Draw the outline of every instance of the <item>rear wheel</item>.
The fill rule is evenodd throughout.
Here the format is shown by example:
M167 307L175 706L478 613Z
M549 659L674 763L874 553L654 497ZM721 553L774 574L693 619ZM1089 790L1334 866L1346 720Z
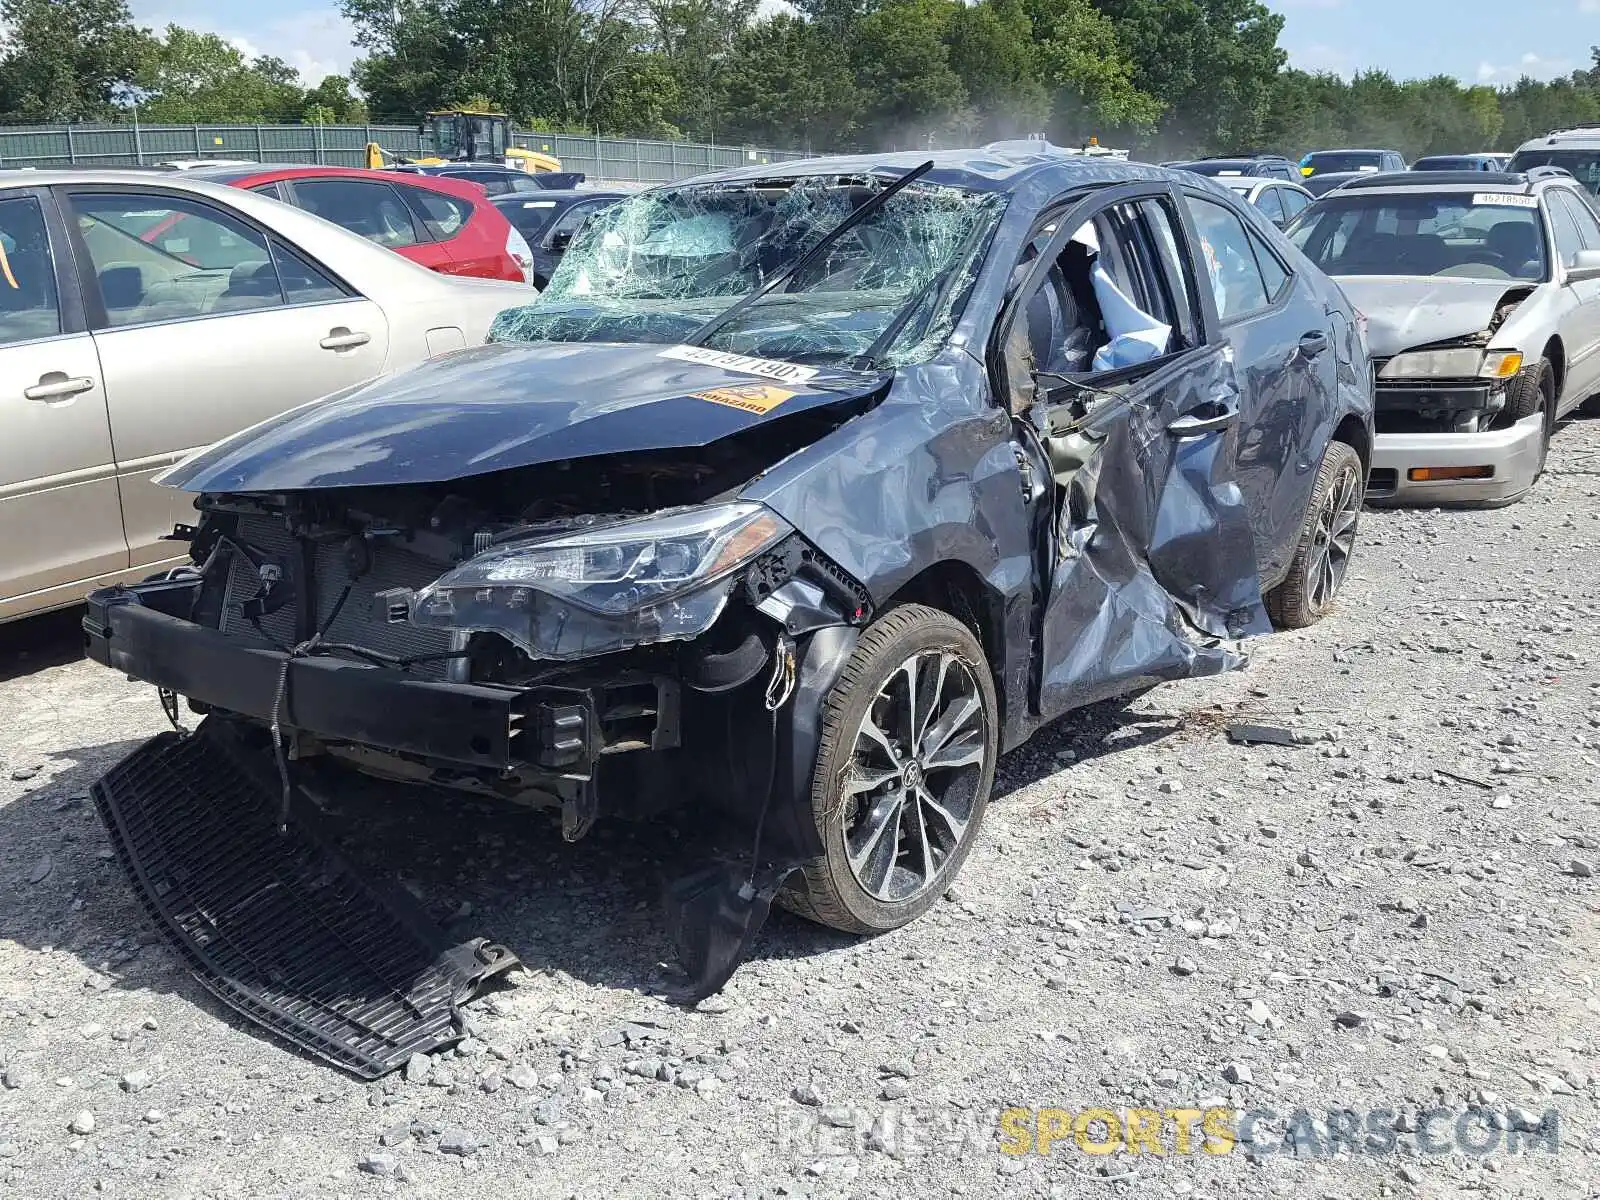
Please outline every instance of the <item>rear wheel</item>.
M1280 629L1306 628L1321 619L1329 610L1344 579L1354 545L1365 485L1361 460L1354 448L1343 442L1330 442L1317 476L1304 528L1287 577L1264 598L1269 616Z
M778 901L800 915L847 932L874 933L901 927L925 912L956 876L977 836L991 790L998 749L997 704L991 672L979 642L965 625L947 613L918 604L892 609L865 631L825 706L811 802L824 853L806 865Z

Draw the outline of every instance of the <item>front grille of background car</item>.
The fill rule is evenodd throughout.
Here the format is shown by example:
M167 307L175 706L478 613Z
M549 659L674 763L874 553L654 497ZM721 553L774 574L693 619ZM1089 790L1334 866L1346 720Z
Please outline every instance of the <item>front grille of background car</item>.
M448 632L417 628L407 623L389 623L382 605L374 598L377 592L398 588L420 589L444 572L442 566L381 538L371 544L372 568L355 583L337 618L328 627L323 640L358 646L382 654L403 658L445 653L450 649ZM235 554L230 565L221 629L225 635L256 647L291 646L296 642L295 607L292 603L260 618L261 633L241 615L240 607L260 593L259 574L245 556ZM351 576L342 543L320 543L314 560L319 629L326 622ZM279 518L249 515L240 518L237 537L265 555L298 567L298 548ZM410 673L422 678L441 679L448 673L449 660L414 664Z

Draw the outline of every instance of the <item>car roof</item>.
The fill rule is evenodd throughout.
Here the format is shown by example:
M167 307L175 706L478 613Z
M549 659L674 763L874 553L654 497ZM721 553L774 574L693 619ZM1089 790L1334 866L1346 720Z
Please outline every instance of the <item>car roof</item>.
M1356 176L1342 186L1344 192L1383 192L1460 191L1466 189L1481 192L1528 195L1550 185L1573 184L1572 176L1564 171L1542 168L1530 173L1490 172L1471 170L1456 171L1367 173Z
M835 176L857 176L885 170L899 174L931 161L934 167L922 178L927 182L957 187L978 192L1011 192L1036 181L1047 187L1063 189L1113 181L1170 180L1178 172L1152 165L1137 163L1107 155L1080 154L1034 140L994 143L984 148L830 156L745 166L707 173L677 182L694 185Z
M1519 146L1516 152L1559 147L1568 147L1584 149L1600 147L1600 127L1576 127L1570 129L1554 130L1545 135L1528 140Z

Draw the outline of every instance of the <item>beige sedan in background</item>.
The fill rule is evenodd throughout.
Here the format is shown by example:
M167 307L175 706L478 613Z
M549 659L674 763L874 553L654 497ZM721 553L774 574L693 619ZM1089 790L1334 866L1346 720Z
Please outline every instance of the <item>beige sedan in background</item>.
M262 196L176 176L123 171L0 171L0 622L75 603L95 587L144 576L184 557L184 546L164 539L175 523L193 520L192 497L151 483L153 476L201 446L338 389L482 341L495 314L532 298L523 285L458 278L432 272L318 217Z

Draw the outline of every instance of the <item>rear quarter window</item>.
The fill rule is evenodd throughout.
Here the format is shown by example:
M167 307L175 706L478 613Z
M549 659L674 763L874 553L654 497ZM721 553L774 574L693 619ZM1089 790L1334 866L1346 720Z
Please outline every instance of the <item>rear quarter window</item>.
M445 240L457 236L470 221L473 210L471 204L457 198L422 188L403 188L410 205L436 239Z

